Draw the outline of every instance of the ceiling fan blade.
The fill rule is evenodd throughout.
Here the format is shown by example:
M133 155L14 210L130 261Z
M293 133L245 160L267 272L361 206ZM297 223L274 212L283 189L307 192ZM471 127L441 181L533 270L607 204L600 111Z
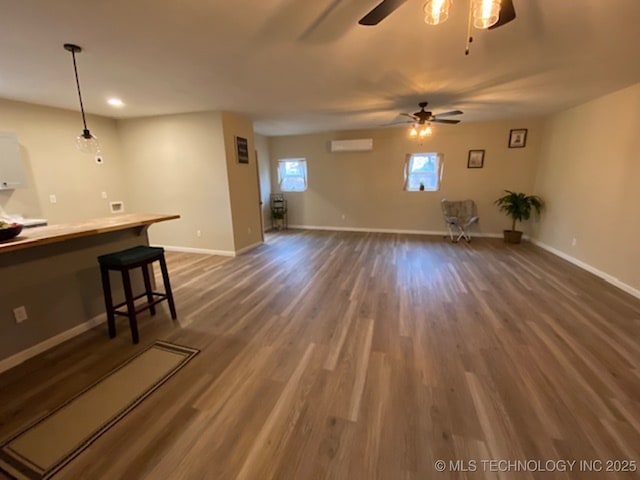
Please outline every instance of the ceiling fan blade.
M499 18L497 22L489 28L489 30L497 28L510 22L516 18L515 7L514 9L513 0L502 0L501 6L499 14Z
M430 120L431 122L449 124L456 124L460 123L460 120L452 120L446 119L432 118L434 119Z
M435 117L437 118L447 116L459 115L463 114L463 112L459 110L452 110L454 111L450 111L436 114Z
M405 116L410 118L414 120L419 120L419 119L416 115L407 113L400 113L401 116Z
M361 25L370 26L376 25L379 23L408 0L382 0L382 2L380 3L362 18L357 22Z
M393 122L385 124L379 125L383 127L389 126L400 125L410 125L416 122L409 120L405 120L407 121L401 121Z

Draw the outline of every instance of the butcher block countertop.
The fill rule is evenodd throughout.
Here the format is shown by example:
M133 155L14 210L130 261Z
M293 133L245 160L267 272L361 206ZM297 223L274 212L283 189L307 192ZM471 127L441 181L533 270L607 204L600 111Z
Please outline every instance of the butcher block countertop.
M9 241L0 242L0 254L37 246L61 242L72 239L138 227L145 228L154 223L181 218L179 215L137 214L133 213L88 220L83 222L28 228L23 229L20 235Z

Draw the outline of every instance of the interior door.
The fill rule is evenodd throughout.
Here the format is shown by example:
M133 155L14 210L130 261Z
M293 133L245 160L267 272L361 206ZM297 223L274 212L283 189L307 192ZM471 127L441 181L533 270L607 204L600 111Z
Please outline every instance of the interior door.
M257 187L259 198L258 197L259 202L258 204L260 220L260 227L261 239L264 243L264 224L263 211L262 190L261 192L260 174L258 156L257 150L255 150L255 158Z

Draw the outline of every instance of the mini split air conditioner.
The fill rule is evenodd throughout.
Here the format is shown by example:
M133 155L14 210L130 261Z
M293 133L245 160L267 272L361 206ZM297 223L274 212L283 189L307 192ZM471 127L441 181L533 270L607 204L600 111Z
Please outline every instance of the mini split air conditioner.
M373 139L353 139L349 140L334 140L330 142L330 150L332 153L345 152L356 152L371 151L373 148Z

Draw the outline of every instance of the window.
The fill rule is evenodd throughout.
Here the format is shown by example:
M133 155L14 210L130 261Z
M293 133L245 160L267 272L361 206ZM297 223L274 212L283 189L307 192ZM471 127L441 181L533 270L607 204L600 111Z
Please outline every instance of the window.
M302 158L298 158L296 159L281 159L278 163L278 180L281 191L288 192L305 191L307 188L307 171L306 160Z
M417 153L407 155L407 160L405 166L405 190L410 191L438 191L440 187L440 183L442 179L443 165L443 155L438 153Z

